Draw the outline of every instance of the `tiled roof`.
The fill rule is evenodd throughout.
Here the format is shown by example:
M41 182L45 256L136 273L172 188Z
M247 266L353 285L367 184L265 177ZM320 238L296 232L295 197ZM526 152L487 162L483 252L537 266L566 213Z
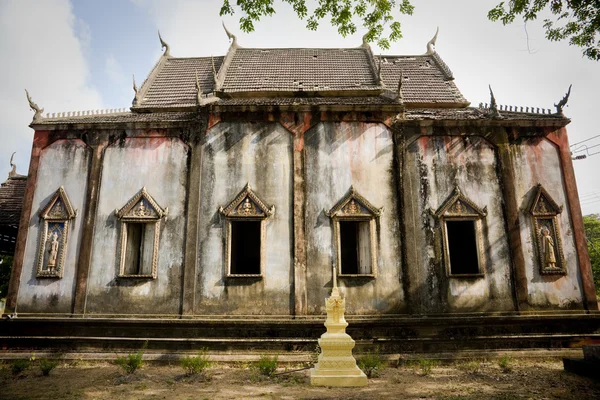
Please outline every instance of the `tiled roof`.
M193 112L168 112L146 113L131 112L127 112L74 116L65 116L49 118L43 118L32 123L31 125L53 125L76 124L90 124L103 123L107 124L116 123L134 123L157 122L179 122L192 121L197 117L197 113Z
M364 47L344 49L250 49L233 47L226 57L214 57L215 69L218 73L218 88L214 87L213 58L184 58L162 57L140 90L138 103L133 109L148 110L183 108L197 105L195 77L196 72L204 95L215 90L220 98L248 96L261 97L290 96L299 97L298 92L311 93L317 96L329 91L331 96L339 96L346 92L350 96L362 95L376 96L383 90L396 93L401 72L403 76L403 99L406 104L438 104L464 106L469 105L454 83L451 71L437 54L418 56L388 56L372 57L370 50ZM378 76L379 63L381 67L381 83Z
M490 110L483 108L468 107L466 108L442 108L434 109L430 108L418 109L407 109L405 113L405 120L412 120L483 120L492 119ZM548 114L508 111L500 111L500 117L497 121L526 121L539 122L542 126L546 123L560 123L566 125L570 120L562 115L556 114Z
M224 93L267 91L293 91L360 90L371 90L380 88L369 54L364 48L336 49L249 49L241 48L236 50L227 69L222 89Z
M196 73L201 89L204 94L212 92L214 88L213 63L213 58L209 57L203 58L166 58L164 64L160 65L155 77L149 79L150 84L146 89L143 84L140 102L144 107L171 107L176 106L180 107L191 106L195 106L197 93L196 86ZM214 57L214 66L216 71L219 71L224 57Z
M0 226L18 226L20 218L27 180L24 178L10 178L0 185Z
M383 82L388 90L397 91L400 75L403 77L402 86L403 99L405 103L468 103L454 83L452 73L435 52L434 55L412 56L380 56L382 77Z

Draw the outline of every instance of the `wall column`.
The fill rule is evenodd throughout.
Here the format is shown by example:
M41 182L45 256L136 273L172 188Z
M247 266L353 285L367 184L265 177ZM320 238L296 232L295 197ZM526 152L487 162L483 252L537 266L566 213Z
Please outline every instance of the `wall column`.
M568 210L573 227L573 232L577 253L579 269L581 275L582 291L584 299L584 305L587 310L598 310L598 305L590 259L587 246L581 208L578 193L566 128L563 127L548 134L547 138L558 147L566 194L569 205Z
M49 144L49 131L35 131L34 134L32 150L28 175L17 237L12 269L9 285L5 308L5 313L11 313L16 311L16 305L22 270L28 232L31 215L33 198L37 184L37 176L40 158L42 150Z
M92 149L92 154L86 190L85 203L85 208L83 216L82 233L78 259L73 302L73 314L79 314L83 315L85 312L87 287L87 283L90 269L95 225L100 188L100 183L103 161L104 151L109 144L107 135L96 133L91 145Z
M297 114L293 113L286 113L281 115L279 122L294 135L293 146L293 239L294 246L293 253L294 283L293 281L294 299L294 315L307 315L307 290L306 286L307 272L307 256L305 223L306 188L304 166L305 161L304 138L305 132L311 128L312 114L308 113Z
M199 221L200 195L202 164L202 147L200 143L191 144L188 153L188 182L186 216L186 223L184 265L182 280L183 284L182 291L182 301L181 314L184 316L189 316L193 314L194 310L196 290L196 271L198 260L198 239Z
M516 302L515 300L517 312L529 309L528 298L528 292L526 270L519 218L519 204L516 196L515 171L516 167L512 153L508 135L504 128L495 128L492 137L489 138L497 147L499 158L502 187L502 192L504 200L506 215L506 224L511 258L512 276L514 282Z

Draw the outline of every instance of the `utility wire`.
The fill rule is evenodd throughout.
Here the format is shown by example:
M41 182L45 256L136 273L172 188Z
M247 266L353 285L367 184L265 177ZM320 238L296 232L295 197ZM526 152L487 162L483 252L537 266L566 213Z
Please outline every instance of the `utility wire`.
M576 143L570 145L570 147L576 146L577 145L588 141L596 138L600 137L600 135L597 135L592 137Z

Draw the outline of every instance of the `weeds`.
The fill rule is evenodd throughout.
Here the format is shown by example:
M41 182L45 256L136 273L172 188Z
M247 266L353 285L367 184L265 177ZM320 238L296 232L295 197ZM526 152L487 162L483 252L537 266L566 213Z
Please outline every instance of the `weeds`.
M419 366L421 370L422 375L429 375L432 371L433 367L437 366L438 362L436 360L428 359L424 359L422 358L417 361Z
M277 369L278 361L278 355L273 356L271 357L267 355L263 354L259 357L259 361L253 364L253 368L255 368L260 374L264 376L271 377Z
M203 373L206 369L210 367L212 364L210 357L207 353L207 349L202 348L199 352L197 356L188 356L180 359L180 363L181 367L185 370L187 375L190 376Z
M148 342L147 340L139 351L135 353L131 353L124 357L117 357L115 363L121 367L127 374L132 374L143 365L143 360L144 350L147 348Z
M372 378L380 376L380 371L385 367L385 363L381 356L378 352L372 353L368 352L368 353L364 355L359 358L357 363L359 368L365 373L368 378Z
M318 362L318 358L321 353L321 349L319 344L317 343L313 352L311 355L311 362L310 360L311 365L317 364Z
M14 360L11 364L11 370L13 375L18 375L30 367L30 360L28 359L17 359L19 360Z
M513 369L513 364L512 366L513 359L511 355L505 354L498 361L498 365L502 371L502 372L507 373L511 372Z
M466 361L460 362L456 364L456 368L465 372L469 374L476 374L480 373L482 368L482 364L480 361L476 360L468 360L470 361Z
M49 376L50 372L55 368L58 366L59 362L56 360L40 359L39 363L39 367L41 371L43 376Z

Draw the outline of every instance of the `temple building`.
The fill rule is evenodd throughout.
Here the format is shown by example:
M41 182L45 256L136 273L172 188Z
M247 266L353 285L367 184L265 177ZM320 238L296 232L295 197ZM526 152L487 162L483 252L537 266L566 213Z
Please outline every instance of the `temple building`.
M161 37L164 52L142 85L133 84L135 95L131 109L43 114L28 93L35 133L5 314L33 320L50 317L88 318L185 319L213 317L278 318L323 317L335 274L346 305L346 317L371 318L434 315L521 315L533 312L590 312L598 309L566 129L569 119L562 113L568 94L551 109L497 105L492 93L490 103L471 106L455 84L453 73L434 48L435 36L424 55L374 55L366 42L356 48L245 48L227 31L231 44L225 57L174 57Z

